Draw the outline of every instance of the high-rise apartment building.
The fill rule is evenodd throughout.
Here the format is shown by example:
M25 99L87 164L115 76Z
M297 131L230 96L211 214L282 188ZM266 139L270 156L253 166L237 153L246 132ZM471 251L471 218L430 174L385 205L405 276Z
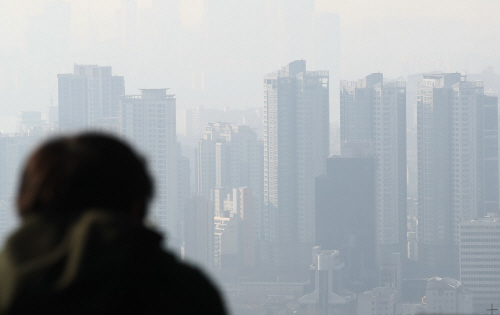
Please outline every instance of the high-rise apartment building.
M263 163L262 159L263 151L263 142L257 139L257 135L249 126L231 125L227 125L224 129L220 136L220 140L215 145L215 162L216 172L215 183L216 187L242 187L246 186L250 187L257 193L259 198L262 190Z
M252 233L251 237L247 238L254 248L260 237L261 226L260 222L263 199L263 162L262 158L263 152L263 142L257 138L257 134L249 126L233 125L222 122L208 123L205 132L204 139L199 139L198 144L196 168L198 188L198 194L214 203L216 216L223 216L227 206L226 195L234 190L245 187L245 196L247 206L251 204L251 210L252 220L245 220L247 226L245 234ZM240 209L238 205L234 205L233 209ZM241 198L235 198L235 204ZM248 200L250 195L252 196L252 201ZM250 260L254 262L256 256ZM234 214L240 212L235 210Z
M215 145L221 138L221 134L226 126L230 124L223 122L218 122L214 123L210 123L206 126L203 139L198 140L198 145L196 153L196 172L195 176L197 187L197 194L209 200L211 199L211 190L216 187L216 179Z
M155 182L155 198L152 204L152 219L164 232L168 232L170 243L175 243L180 237L178 229L182 218L177 208L177 158L176 149L177 145L176 138L176 101L175 96L166 94L167 89L141 89L141 95L131 95L123 96L121 100L121 133L138 148L147 157L149 168Z
M276 267L290 267L294 264L307 264L310 249L315 241L315 177L324 173L326 168L326 159L329 153L329 71L306 71L306 60L298 60L292 62L278 71L265 76L264 81L264 199L266 210L262 219L263 225L263 238L265 242L262 257Z
M205 131L204 138L198 141L197 160L197 172L198 194L208 199L214 200L213 189L231 189L239 187L251 187L254 192L256 206L260 205L262 201L263 165L262 159L263 145L262 141L257 139L257 134L249 126L233 125L224 122L208 123Z
M474 314L483 314L493 302L497 307L500 299L500 217L485 217L480 219L468 220L463 220L460 225L459 234L460 270L460 279L464 287L472 293L473 307Z
M124 76L113 76L111 66L101 67L94 65L74 65L74 74L58 74L58 81L59 127L64 130L72 130L93 127L97 127L101 124L103 119L119 116L120 96L125 95L124 80Z
M186 109L178 112L178 134L183 135L185 141L189 142L193 139L197 140L204 135L204 132L207 124L214 122L226 122L235 125L246 125L253 129L257 134L258 138L262 139L263 135L262 124L262 108L249 108L245 107L239 108L224 107L223 109L214 109L206 108L203 106L198 106L194 109Z
M406 222L407 218L406 165L406 93L405 82L400 81L392 82L384 82L382 73L374 73L357 82L342 81L340 89L340 123L341 153L352 143L369 142L374 147L376 162L376 237L377 261L379 265L390 264L391 254L397 252L403 257L407 257L407 235Z
M446 272L453 277L458 274L458 258L459 226L462 219L471 219L482 217L490 212L498 212L498 143L497 98L484 96L483 85L481 81L469 82L458 73L424 75L418 86L417 96L418 110L418 171L419 221L417 233L418 237L418 257L430 270Z

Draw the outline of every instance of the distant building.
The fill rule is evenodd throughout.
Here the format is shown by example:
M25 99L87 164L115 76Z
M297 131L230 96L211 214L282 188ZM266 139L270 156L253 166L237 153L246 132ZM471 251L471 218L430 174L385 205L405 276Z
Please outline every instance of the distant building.
M240 223L240 218L236 215L229 217L220 217L218 216L214 217L214 268L221 270L226 270L237 271L239 267L239 252L241 247L240 244L240 233L239 229Z
M214 266L214 219L212 203L202 197L197 196L189 199L186 205L184 216L184 242L182 250L182 258L190 262L195 263L208 270L212 269Z
M46 120L42 120L42 113L38 111L19 111L18 115L16 132L21 133L27 133L36 129L43 130L41 129L48 130L49 126Z
M460 255L460 279L464 287L472 293L473 301L474 313L484 313L487 308L493 303L496 309L500 300L500 218L498 217L489 217L471 220L465 220L461 222L460 227L459 245Z
M310 267L311 275L310 283L312 291L299 299L300 310L305 313L310 312L316 314L354 314L355 304L355 294L345 289L343 281L344 277L343 271L345 264L341 261L339 251L335 250L321 250L320 246L313 247L313 261Z
M397 294L398 298L401 293L403 280L402 277L402 261L400 253L392 253L387 259L384 259L383 263L379 267L379 282L381 285L393 287L397 290Z
M215 226L214 251L215 267L223 270L244 271L255 267L259 258L257 249L258 245L256 234L257 226L254 221L254 194L251 188L247 187L242 188L235 188L221 198L223 206L215 211L216 215L214 222ZM216 188L216 194L222 193L222 190Z
M346 263L345 271L346 275L346 287L356 293L363 292L377 285L376 242L375 222L376 218L376 161L372 150L371 154L361 155L348 154L328 157L326 174L316 178L316 197L315 201L316 211L315 217L316 221L316 244L324 249L341 249L340 254L341 259Z
M290 268L299 268L309 260L309 250L315 243L315 187L315 177L324 173L326 169L326 159L329 154L329 71L306 71L306 60L296 60L285 66L279 71L266 75L264 79L264 193L265 213L262 219L262 237L265 241L262 257L272 266L284 273L289 273Z
M421 314L425 313L425 309L423 307L422 303L399 303L395 305L394 315L412 315Z
M19 115L21 120L17 122L19 126L23 126L24 133L0 134L0 227L0 243L5 239L15 226L18 221L16 210L16 196L19 182L19 178L23 165L31 152L43 140L48 136L48 130L37 127L38 123L28 128L27 124L23 124L23 115ZM35 117L39 117L37 113Z
M249 126L233 125L222 122L208 123L206 128L204 138L199 140L196 161L196 175L198 187L198 195L214 202L215 215L224 216L228 215L223 213L226 209L226 203L233 203L233 199L227 201L227 194L232 194L235 189L239 192L241 187L246 187L245 192L251 192L253 200L248 200L249 196L245 195L247 199L246 204L251 206L252 222L253 226L248 228L254 233L250 239L256 242L260 239L261 223L261 216L263 200L263 143L258 139L256 134ZM233 214L240 214L239 197L235 197L235 206L229 206L234 209Z
M383 287L377 287L369 291L357 295L357 315L394 315L395 307L397 300L397 291L394 287L390 286Z
M464 287L460 281L450 278L434 277L428 280L427 284L425 300L425 313L430 315L447 314L473 314L472 303L472 294Z
M176 118L175 114L176 102L175 96L166 94L167 89L141 89L141 94L123 96L121 100L120 123L122 135L133 144L147 157L149 169L155 181L155 197L153 201L151 215L153 220L163 232L167 232L170 238L170 243L178 248L180 239L178 222L181 221L181 216L178 212L177 203L177 164L178 157L176 151L177 147L176 136Z
M199 139L196 154L196 174L195 174L197 186L197 195L202 196L210 201L211 197L211 190L216 188L216 177L215 144L221 137L223 130L228 124L224 122L209 123L206 127L203 139Z
M498 145L497 98L484 96L483 82L465 82L459 73L424 75L418 86L418 169L419 175L418 228L417 232L418 242L418 259L434 273L448 275L458 275L458 258L459 226L462 219L472 219L481 217L491 212L498 213Z
M184 213L186 206L187 202L191 197L191 173L190 162L189 158L182 156L182 152L180 143L177 143L177 164L176 168L177 172L177 195L176 202L177 204L178 232L181 244L184 240Z
M59 127L63 130L75 130L98 126L102 121L102 119L119 116L120 97L125 94L124 81L124 76L113 76L111 67L100 67L96 65L74 65L74 74L58 74L58 113L59 117L58 122Z
M401 81L393 82L384 82L383 73L374 73L357 82L342 81L340 92L340 129L341 153L350 142L364 141L373 143L376 159L376 238L377 258L378 264L385 264L390 258L392 253L397 252L404 258L407 254L407 180L406 135L406 93L405 82Z
M246 125L255 130L259 139L262 139L263 135L262 126L262 110L257 108L243 108L239 109L227 107L223 109L210 109L203 106L197 106L196 109L188 109L182 110L178 113L179 117L179 124L178 128L180 135L184 136L186 141L189 142L198 139L203 136L206 127L208 123L219 121L224 121L234 125Z
M258 140L254 131L249 126L233 125L223 122L209 123L206 127L204 137L198 141L197 160L197 172L198 194L207 198L211 198L212 190L216 188L225 188L229 189L247 186L253 188L257 194L255 198L261 198L262 184L262 159L263 145L262 141Z

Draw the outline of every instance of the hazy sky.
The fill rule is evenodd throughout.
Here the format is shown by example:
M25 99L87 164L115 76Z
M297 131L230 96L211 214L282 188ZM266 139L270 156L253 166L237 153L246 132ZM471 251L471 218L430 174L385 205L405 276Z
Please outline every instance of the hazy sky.
M341 16L341 45L342 55L345 59L342 65L342 73L348 75L351 66L349 56L371 55L370 61L376 62L377 71L383 71L393 67L386 64L394 61L393 55L407 54L410 59L420 55L449 55L458 53L456 48L460 48L464 54L480 54L497 59L500 43L497 31L500 27L498 15L500 11L500 1L484 0L421 0L417 1L401 0L352 0L346 1L316 0L316 11L335 12ZM111 37L114 29L114 13L123 7L123 0L71 0L72 20L71 28L74 46L87 40L91 34L101 41ZM28 29L29 17L41 13L43 5L51 0L0 0L0 49L23 48L25 43L24 32ZM203 0L180 0L180 15L183 26L195 28L203 19ZM138 9L150 7L152 0L136 0ZM223 2L232 0L214 0L214 2ZM411 40L405 37L412 34Z
M352 0L348 1L316 0L316 12L332 12L339 15L341 24L340 37L341 57L339 78L350 79L357 79L373 72L384 72L386 77L393 78L419 72L439 70L446 71L464 71L477 72L490 65L500 68L500 41L497 34L500 26L498 15L500 11L500 1L480 0L421 0L417 1L397 0L376 1L372 0ZM109 42L116 32L116 14L128 0L71 0L71 41L69 45L73 50L82 51L89 46ZM41 14L44 6L50 0L0 0L0 55L8 56L15 52L24 52L26 47L26 38L25 33L29 28L33 17ZM182 27L197 33L203 24L205 0L180 0L179 10ZM114 64L112 58L83 58L81 53L76 59L61 60L61 68L56 70L70 72L73 63L89 63L113 66L116 74L129 75L128 82L134 86L127 85L127 92L141 87L130 74L136 70L127 71ZM153 0L136 0L138 10L150 8ZM276 70L284 64L265 65L262 75L269 71ZM234 0L211 0L216 4L227 3L235 6ZM0 91L11 87L2 84L2 71L0 67ZM314 0L280 0L292 4ZM250 102L260 106L261 93ZM251 5L252 1L242 1L240 6ZM228 48L236 47L239 43L227 43ZM171 80L165 80L165 84L172 85ZM56 81L55 75L51 73L51 80ZM244 35L240 40L245 41L248 36ZM266 52L262 51L262 58L266 58ZM232 26L228 24L227 29L231 30ZM200 40L194 37L188 40ZM48 98L49 91L43 97ZM141 63L146 66L147 60ZM0 107L3 101L0 97Z

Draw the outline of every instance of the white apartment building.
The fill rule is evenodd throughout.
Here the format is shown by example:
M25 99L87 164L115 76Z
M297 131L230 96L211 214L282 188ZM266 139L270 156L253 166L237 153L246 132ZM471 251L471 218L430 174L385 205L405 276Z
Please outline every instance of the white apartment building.
M487 217L483 218L470 220L463 220L460 225L459 234L460 268L460 279L464 287L471 292L473 299L473 310L475 314L483 313L490 307L492 302L495 308L498 308L500 299L500 218L496 217Z
M169 236L169 243L174 243L181 238L179 234L179 225L182 219L177 207L177 157L176 150L177 146L176 137L176 100L174 96L166 93L167 89L141 89L141 95L122 96L120 118L122 135L140 150L147 158L148 165L155 182L155 197L151 209L152 218L159 228Z
M406 222L407 218L406 179L406 95L405 81L384 82L382 73L374 73L357 82L342 81L340 89L340 125L341 149L351 142L367 141L373 143L377 160L376 179L377 194L376 199L376 230L377 260L379 264L388 263L392 253L397 252L404 258L407 254L407 233Z
M59 118L59 127L63 130L75 130L99 126L103 121L101 120L112 117L118 117L120 107L120 97L125 94L124 81L124 76L113 76L111 67L100 67L96 65L74 65L74 74L58 74L58 100L59 108L58 112Z
M264 79L264 201L266 210L262 219L263 225L262 237L265 241L263 255L274 267L282 267L294 264L298 266L306 264L309 259L309 250L315 242L315 178L326 171L326 159L329 154L329 71L306 71L306 60L296 60L276 72L266 75Z

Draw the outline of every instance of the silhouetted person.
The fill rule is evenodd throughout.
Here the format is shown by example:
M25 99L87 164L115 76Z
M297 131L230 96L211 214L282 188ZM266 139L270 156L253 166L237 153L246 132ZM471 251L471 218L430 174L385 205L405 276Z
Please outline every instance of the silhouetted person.
M202 273L177 261L173 256L161 249L162 236L142 225L153 190L152 181L146 170L145 163L133 150L122 142L110 136L88 133L75 136L58 138L45 143L31 155L22 174L17 200L18 212L23 223L9 238L0 256L0 314L225 314L224 308L218 292Z

